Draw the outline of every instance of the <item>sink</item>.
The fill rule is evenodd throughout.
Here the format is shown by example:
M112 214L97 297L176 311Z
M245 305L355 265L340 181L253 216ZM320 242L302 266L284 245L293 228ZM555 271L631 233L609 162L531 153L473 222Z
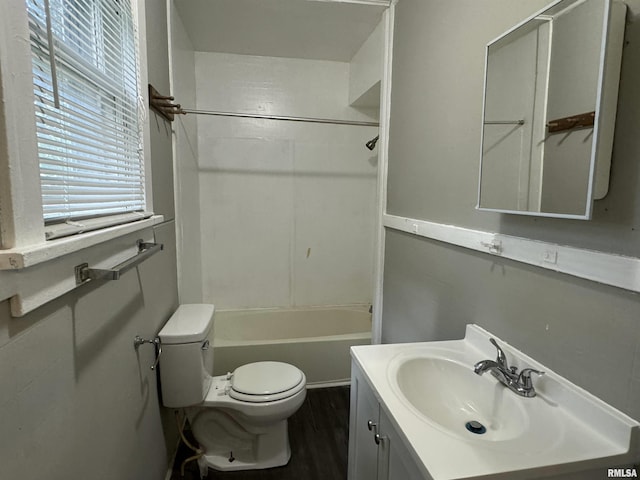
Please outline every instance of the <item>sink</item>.
M470 366L461 364L451 360L434 357L408 357L399 362L395 375L397 388L414 410L421 416L433 422L450 433L484 441L506 441L523 435L530 428L530 419L522 403L523 401L502 385L487 377L476 375ZM483 428L468 422L478 422Z
M434 480L455 480L466 478L538 478L631 464L640 460L640 423L620 412L478 326L468 324L464 339L435 342L357 346L351 349L353 359L374 391L391 422L410 447L410 454ZM496 358L496 349L489 341L494 337L504 350L510 365L523 369L530 367L547 373L534 379L536 396L529 398L517 395L489 373L477 376L472 369L478 361ZM476 422L484 428L484 432L474 423L470 430L466 427L469 422Z
M490 374L480 376L474 373L472 358L480 359L482 354L476 353L470 358L467 351L455 349L443 349L432 346L423 345L397 355L388 363L387 376L391 389L395 395L416 417L450 436L485 448L523 455L541 454L555 448L566 439L566 423L557 404L540 396L529 398L519 396L508 389ZM472 428L479 425L482 429Z

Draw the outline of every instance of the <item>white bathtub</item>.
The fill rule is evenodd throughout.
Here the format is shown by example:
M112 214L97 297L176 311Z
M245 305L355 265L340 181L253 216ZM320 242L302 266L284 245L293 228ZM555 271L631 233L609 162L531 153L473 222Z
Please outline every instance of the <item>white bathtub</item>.
M214 375L224 374L246 363L269 360L286 362L296 366L305 373L308 385L315 386L348 383L350 376L350 346L371 343L371 317L367 306L341 306L337 307L310 307L302 309L264 309L216 311L211 339L214 347Z

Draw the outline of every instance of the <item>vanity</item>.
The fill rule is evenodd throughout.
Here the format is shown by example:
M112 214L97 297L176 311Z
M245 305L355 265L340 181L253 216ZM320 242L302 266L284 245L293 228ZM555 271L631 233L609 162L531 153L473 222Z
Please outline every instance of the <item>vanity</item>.
M402 437L382 404L378 394L368 381L363 372L356 364L355 359L352 365L350 419L349 430L349 461L348 480L382 480L391 479L418 480L429 478L428 473L420 468L406 445L407 440Z
M640 461L640 424L476 325L468 325L464 339L450 341L360 346L352 347L352 370L349 451L349 480L449 480L467 478L530 479L534 478L597 479L607 478L608 469L618 469L625 476L640 476L640 470L632 466ZM532 391L526 396L517 393L490 371L482 374L487 364L501 363L498 351L502 351L505 371L513 372L513 379L530 377ZM490 341L494 337L499 350ZM533 368L538 374L530 375Z

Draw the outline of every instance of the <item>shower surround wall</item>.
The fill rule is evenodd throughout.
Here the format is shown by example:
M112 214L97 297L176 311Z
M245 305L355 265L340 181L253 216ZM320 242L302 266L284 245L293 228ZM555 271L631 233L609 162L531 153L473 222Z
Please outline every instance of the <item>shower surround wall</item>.
M364 144L378 133L376 127L333 125L199 115L198 124L202 288L202 301L215 303L221 309L315 305L366 304L372 300L377 154L366 149ZM349 108L349 64L340 62L195 52L197 109L277 115L376 121L378 112Z
M200 219L197 124L197 117L193 115L177 115L172 125L174 145L174 159L176 220L176 238L180 254L177 258L178 268L178 286L180 303L201 303ZM194 49L186 29L173 2L171 2L170 19L171 49L170 47L172 94L184 105L196 105L195 65Z

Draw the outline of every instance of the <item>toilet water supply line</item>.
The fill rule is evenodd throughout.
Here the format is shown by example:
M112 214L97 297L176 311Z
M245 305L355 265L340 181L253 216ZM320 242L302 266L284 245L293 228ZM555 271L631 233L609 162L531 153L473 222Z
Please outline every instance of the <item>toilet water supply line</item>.
M245 430L229 415L225 412L213 409L209 411L209 415L214 418L218 425L225 431L236 437L238 439L246 441L250 441L255 437L250 433ZM181 471L183 475L185 465L189 462L200 458L205 455L205 451L200 448L194 447L185 437L183 431L185 422L180 423L178 415L178 409L175 413L180 435L185 444L197 454L184 460L181 467ZM230 451L228 461L231 462L236 461L233 455L233 451Z
M180 419L178 410L175 410L175 416L178 428L179 433L182 440L190 449L197 454L189 457L182 462L180 471L183 478L184 476L184 471L186 464L192 461L197 460L203 456L204 452L202 449L194 447L186 438L184 434L184 426L186 422L181 422ZM186 412L184 416L186 420Z
M175 409L175 416L179 434L184 444L196 453L196 454L184 460L181 465L181 476L184 477L184 469L187 463L199 459L204 455L204 451L201 449L193 446L187 439L184 434L184 425L186 422L186 413L184 413L185 422L181 422L179 416L179 411ZM151 370L155 370L158 364L159 359L162 352L162 348L160 338L156 337L151 340L145 339L140 336L136 336L134 339L134 347L136 351L140 345L147 344L153 344L156 348L156 358L154 363L150 368Z

